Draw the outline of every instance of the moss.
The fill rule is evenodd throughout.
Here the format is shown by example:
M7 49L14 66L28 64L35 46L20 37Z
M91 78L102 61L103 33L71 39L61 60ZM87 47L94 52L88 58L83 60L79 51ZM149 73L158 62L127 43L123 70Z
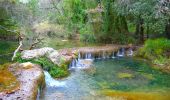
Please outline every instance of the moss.
M21 63L26 62L32 62L32 63L40 65L43 69L49 72L52 77L56 78L60 78L65 77L69 75L69 73L68 69L67 64L61 64L61 66L56 65L47 58L46 57L42 57L34 59L26 60L21 58L21 54L19 53L17 53L17 55L15 59L16 61Z
M110 87L108 83L106 82L102 82L97 84L101 87L99 88L105 89L109 89Z
M1 65L0 68L0 92L3 92L10 93L18 89L19 89L19 84L20 84L16 77L11 73L8 69L9 64L3 64L5 65Z
M118 73L117 77L118 75L118 78L133 78L135 76L133 74L127 73Z
M141 75L150 80L153 80L154 78L155 77L151 74L145 73L141 73Z
M169 93L170 92L166 93L161 93L157 92L159 93L150 92L144 93L146 92L140 92L136 91L132 92L124 92L120 91L108 90L103 90L99 92L107 96L109 96L115 98L115 97L118 98L122 98L117 100L168 100L169 100L170 96L168 95ZM118 99L114 99L116 100Z

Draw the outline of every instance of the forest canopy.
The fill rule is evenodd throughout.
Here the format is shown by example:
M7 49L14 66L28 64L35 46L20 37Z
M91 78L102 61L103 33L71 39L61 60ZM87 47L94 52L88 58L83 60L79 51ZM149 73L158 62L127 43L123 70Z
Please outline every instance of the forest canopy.
M164 37L170 38L170 24L169 26L170 20L170 0L109 0L1 0L0 5L0 12L2 13L0 16L1 20L0 25L0 29L1 33L0 36L3 38L9 38L8 34L16 34L16 30L17 31L22 34L27 38L33 39L39 35L43 37L47 35L52 36L66 38L70 38L68 39L74 38L78 33L80 36L80 40L86 42L116 43L122 44L133 43L143 43L147 38Z

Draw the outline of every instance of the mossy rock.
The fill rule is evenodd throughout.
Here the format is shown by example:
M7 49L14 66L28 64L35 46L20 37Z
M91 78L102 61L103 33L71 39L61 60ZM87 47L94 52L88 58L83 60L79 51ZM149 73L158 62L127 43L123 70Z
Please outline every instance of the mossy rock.
M19 89L19 84L20 84L16 77L12 74L13 73L9 71L8 68L10 65L11 64L3 64L5 65L1 65L0 68L0 92L10 93L18 89Z
M43 69L48 71L52 77L56 78L60 78L68 76L69 74L67 63L65 64L63 60L63 64L62 62L61 66L59 66L55 64L47 58L46 57L42 57L33 59L27 60L21 58L21 54L19 53L18 52L16 59L17 62L21 63L25 62L29 62L40 65ZM62 60L65 58L61 59Z

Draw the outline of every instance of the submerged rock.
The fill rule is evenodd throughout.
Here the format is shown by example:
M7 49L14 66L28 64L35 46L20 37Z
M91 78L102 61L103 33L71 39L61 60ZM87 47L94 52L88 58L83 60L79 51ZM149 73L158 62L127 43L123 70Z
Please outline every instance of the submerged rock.
M18 90L11 92L13 93L9 93L1 92L0 95L0 99L5 100L36 100L38 92L39 87L40 88L43 88L45 84L45 80L43 71L40 66L30 63L24 63L20 64L16 63L16 64L11 65L9 68L10 71L16 76L18 81L20 82L20 86Z
M133 78L135 76L133 74L129 73L118 73L118 78Z

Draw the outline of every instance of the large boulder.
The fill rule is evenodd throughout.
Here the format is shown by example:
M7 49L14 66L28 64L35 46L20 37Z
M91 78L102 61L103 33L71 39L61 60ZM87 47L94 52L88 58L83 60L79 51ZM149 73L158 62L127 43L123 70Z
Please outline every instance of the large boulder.
M60 54L59 54L57 50L54 50L54 51L50 53L47 57L47 58L53 62L55 64L60 66L64 61L64 57Z
M38 89L43 88L45 85L45 80L43 71L40 66L27 62L28 63L17 64L19 63L14 64L9 67L9 70L16 76L18 81L20 82L20 86L18 90L11 92L13 93L9 93L1 92L0 95L0 100L36 100L38 93Z
M41 57L46 55L47 54L48 54L54 51L54 49L53 48L45 47L43 48L31 50L25 50L21 53L21 57L22 59L26 59L27 60Z
M42 57L46 57L47 58L55 64L59 66L61 66L61 64L66 62L65 56L64 56L58 52L59 51L52 49L54 48L45 47L43 48L31 50L25 50L22 52L21 53L21 58L27 60L34 59Z

